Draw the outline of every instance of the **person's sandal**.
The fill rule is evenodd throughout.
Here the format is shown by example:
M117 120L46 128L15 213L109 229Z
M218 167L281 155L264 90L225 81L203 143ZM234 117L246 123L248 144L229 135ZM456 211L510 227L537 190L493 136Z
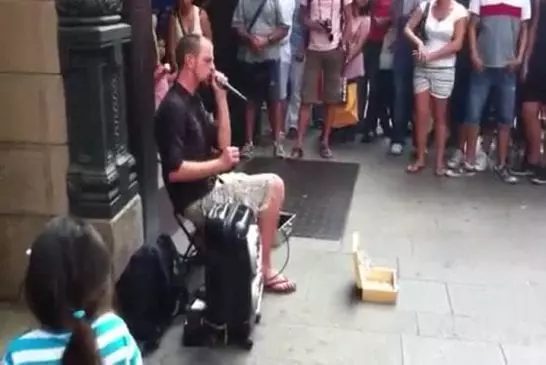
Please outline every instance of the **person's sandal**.
M265 280L264 285L264 289L266 292L278 294L288 294L292 293L296 291L296 284L292 281L288 279L281 274L278 274L266 279Z
M435 172L435 176L440 177L444 177L445 175L446 177L447 169L443 167L438 167L440 168L436 168Z
M303 158L304 154L302 148L298 147L294 147L291 152L291 158L295 159L299 159Z
M326 144L322 143L321 142L319 149L319 153L322 158L327 159L331 159L333 156L333 154L331 150Z
M425 169L425 164L416 162L407 166L406 171L406 172L411 174L415 174L419 173Z

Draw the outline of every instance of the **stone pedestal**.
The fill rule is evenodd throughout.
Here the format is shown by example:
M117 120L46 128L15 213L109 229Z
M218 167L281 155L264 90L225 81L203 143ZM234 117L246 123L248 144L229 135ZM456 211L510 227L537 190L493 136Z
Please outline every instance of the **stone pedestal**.
M0 107L2 114L0 133L0 301L14 301L19 299L28 259L25 252L48 220L55 215L74 214L90 221L102 233L112 252L116 276L124 269L130 255L142 242L142 206L134 169L135 160L127 150L122 48L130 39L130 27L120 21L119 12L122 4L116 0L97 0L67 1L57 4L52 0L34 1L0 1L0 32L6 36L0 38ZM63 17L58 19L56 5Z

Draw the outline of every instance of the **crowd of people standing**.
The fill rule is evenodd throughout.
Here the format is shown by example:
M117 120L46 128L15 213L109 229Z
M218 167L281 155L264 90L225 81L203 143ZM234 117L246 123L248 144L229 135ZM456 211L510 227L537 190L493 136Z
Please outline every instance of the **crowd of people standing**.
M319 105L325 112L318 152L324 158L332 158L332 112L341 101L346 81L358 83L358 122L350 131L364 143L372 143L382 136L389 139L389 154L403 156L410 134L412 143L412 161L407 167L407 173L419 173L426 168L429 143L434 142L434 173L438 176L471 176L490 167L503 182L516 183L519 176L527 176L536 184L546 184L546 163L542 154L543 125L539 117L546 99L546 71L540 68L540 59L546 59L546 0L344 0L238 0L231 23L238 39L237 56L244 79L240 86L249 100L245 109L246 142L241 150L244 155L251 156L254 149L256 115L265 102L273 138L273 155L279 157L302 158L304 137L314 106ZM198 33L214 39L206 12L192 4L192 0L180 0L168 20L165 57L172 65L172 46L183 34ZM294 140L290 153L284 152L284 136ZM517 147L523 156L517 164L509 156Z

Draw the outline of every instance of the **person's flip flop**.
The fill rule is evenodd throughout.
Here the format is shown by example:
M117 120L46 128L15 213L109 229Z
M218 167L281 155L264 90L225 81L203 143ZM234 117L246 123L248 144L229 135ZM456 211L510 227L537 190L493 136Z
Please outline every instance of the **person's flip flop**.
M323 143L321 143L319 149L319 153L322 158L327 159L331 159L333 156L332 150L325 144Z
M407 166L406 171L407 173L414 174L419 173L425 169L425 165L423 164L418 163L414 163Z
M294 292L296 289L296 284L282 275L279 274L265 280L264 289L266 292L280 294L288 294Z

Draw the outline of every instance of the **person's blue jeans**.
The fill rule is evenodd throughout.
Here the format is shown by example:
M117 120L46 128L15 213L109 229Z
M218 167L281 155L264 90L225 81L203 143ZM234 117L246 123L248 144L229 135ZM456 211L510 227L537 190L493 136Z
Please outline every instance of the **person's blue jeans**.
M479 125L482 119L482 114L486 105L489 96L494 91L492 102L497 122L501 125L513 127L515 118L516 92L517 77L515 73L502 68L486 68L482 71L473 71L470 78L470 86L468 94L468 105L467 116L465 123L472 125Z
M394 95L394 102L393 125L391 140L391 144L396 143L405 144L405 140L409 124L412 119L413 105L413 68L414 64L412 54L412 49L408 41L400 37L394 46L393 63Z

